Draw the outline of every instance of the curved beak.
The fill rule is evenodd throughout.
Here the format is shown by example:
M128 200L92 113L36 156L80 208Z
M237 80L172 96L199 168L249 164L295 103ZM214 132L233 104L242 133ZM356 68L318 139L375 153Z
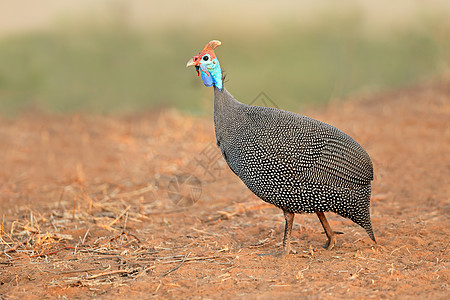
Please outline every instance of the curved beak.
M192 58L187 62L186 67L193 66L195 66L194 58Z

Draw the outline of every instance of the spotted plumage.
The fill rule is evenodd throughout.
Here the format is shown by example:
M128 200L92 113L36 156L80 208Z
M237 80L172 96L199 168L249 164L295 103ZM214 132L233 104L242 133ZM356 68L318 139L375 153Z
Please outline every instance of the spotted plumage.
M375 241L371 224L369 208L370 203L371 183L373 179L373 168L370 158L361 146L350 137L336 128L320 121L279 109L246 105L237 101L220 83L220 87L214 86L214 119L217 144L230 168L252 192L263 200L276 206L283 210L286 218L285 236L283 242L285 254L291 252L290 243L290 236L295 213L317 213L328 237L327 248L332 249L336 242L335 232L331 230L323 212L333 212L350 219L365 229L371 239ZM200 52L197 61L201 62L202 52ZM220 65L215 74L220 70Z

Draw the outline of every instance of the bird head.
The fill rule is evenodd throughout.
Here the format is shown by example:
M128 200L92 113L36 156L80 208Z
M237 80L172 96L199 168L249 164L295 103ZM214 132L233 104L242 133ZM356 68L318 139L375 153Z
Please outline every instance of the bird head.
M196 55L191 58L187 63L186 67L195 66L198 75L202 74L201 75L203 81L205 86L209 87L214 85L221 91L223 87L222 77L222 73L219 62L214 52L214 50L217 46L221 45L221 42L217 40L212 40Z

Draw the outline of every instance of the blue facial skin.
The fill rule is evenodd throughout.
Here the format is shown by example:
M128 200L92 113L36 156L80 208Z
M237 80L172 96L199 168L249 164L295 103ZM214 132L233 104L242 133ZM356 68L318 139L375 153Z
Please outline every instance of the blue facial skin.
M222 78L222 74L220 66L220 64L217 58L215 58L211 60L209 54L205 54L202 58L202 62L200 64L200 70L202 79L205 85L205 86L210 87L214 85L215 86L221 91L223 88ZM205 57L207 57L207 60L205 60Z

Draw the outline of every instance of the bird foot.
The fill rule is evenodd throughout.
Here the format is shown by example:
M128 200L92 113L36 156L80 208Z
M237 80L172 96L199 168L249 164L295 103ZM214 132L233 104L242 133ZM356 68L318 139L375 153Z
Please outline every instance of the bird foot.
M289 248L290 249L286 249L282 251L284 253L281 255L285 256L283 255L296 254L298 253L295 249Z
M336 239L336 235L334 234L330 237L328 237L328 241L327 242L324 246L324 248L328 250L332 250L335 246L337 241Z

